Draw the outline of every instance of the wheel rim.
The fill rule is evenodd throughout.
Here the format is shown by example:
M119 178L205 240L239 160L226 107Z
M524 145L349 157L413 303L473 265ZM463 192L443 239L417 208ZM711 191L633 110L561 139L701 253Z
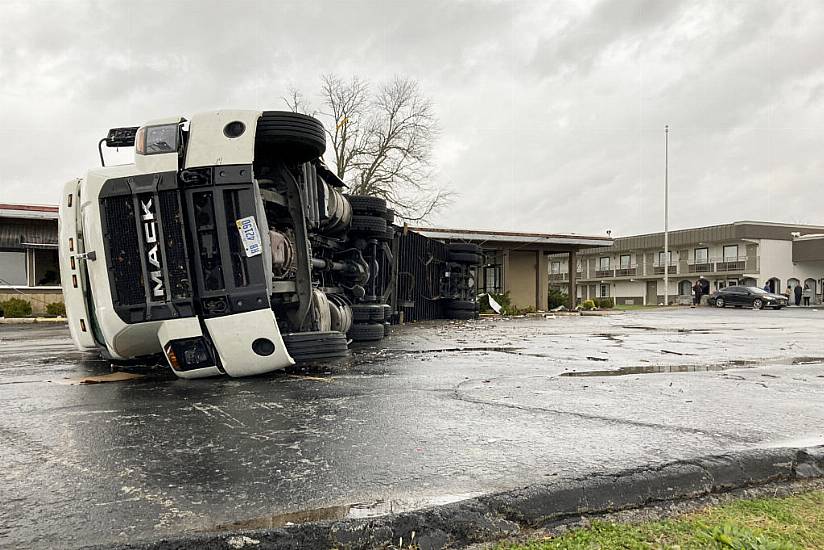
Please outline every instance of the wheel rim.
M724 300L721 298L717 298L716 301L716 306L720 308L724 307Z
M763 305L763 303L760 299L756 299L753 303L753 307L756 309L761 309Z

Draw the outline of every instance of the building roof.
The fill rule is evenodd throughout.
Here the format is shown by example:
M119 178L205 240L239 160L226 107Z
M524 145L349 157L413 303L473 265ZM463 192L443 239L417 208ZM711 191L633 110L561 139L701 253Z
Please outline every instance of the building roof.
M58 219L58 207L49 205L15 204L8 204L0 203L0 218L35 219L55 220Z
M508 243L522 245L531 245L542 248L556 248L560 250L567 250L571 248L586 248L610 246L614 240L608 237L575 235L571 234L554 234L494 231L438 228L409 227L408 229L430 238L454 241L474 242L480 245L489 244L499 244Z
M808 233L824 233L824 226L752 221L736 221L725 224L669 231L669 249L705 243L731 241L739 241L743 239L763 239L793 241L793 232ZM658 232L631 236L615 238L613 246L589 251L594 253L626 251L644 249L663 249L664 232Z

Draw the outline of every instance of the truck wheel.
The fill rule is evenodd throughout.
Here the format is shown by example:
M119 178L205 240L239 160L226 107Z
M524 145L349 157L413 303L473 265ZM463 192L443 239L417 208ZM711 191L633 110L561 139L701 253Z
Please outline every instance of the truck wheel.
M299 113L280 111L264 111L258 119L255 140L255 156L269 156L281 159L290 164L300 164L322 156L326 150L325 133L322 123L313 117Z
M388 226L385 233L384 238L384 240L388 241L392 241L394 239L395 235L395 231L393 227L389 226Z
M366 234L378 238L385 238L386 232L386 220L380 217L360 215L353 215L350 227L350 232Z
M384 320L387 321L391 321L393 314L392 306L388 304L383 304L384 314Z
M374 341L381 340L384 335L384 325L381 323L363 323L353 325L348 334L349 338L356 342L365 341Z
M348 195L347 197L351 205L354 212L358 214L365 215L384 217L386 216L387 209L386 200L378 197L355 195Z
M347 357L349 353L346 337L343 333L335 331L328 331L324 332L307 332L282 334L282 338L289 354L296 362L306 362Z
M449 261L452 262L470 265L478 265L482 263L482 255L474 253L464 252L449 252L448 257Z
M382 322L385 316L383 304L355 304L351 306L353 314L353 318L356 323L369 322Z

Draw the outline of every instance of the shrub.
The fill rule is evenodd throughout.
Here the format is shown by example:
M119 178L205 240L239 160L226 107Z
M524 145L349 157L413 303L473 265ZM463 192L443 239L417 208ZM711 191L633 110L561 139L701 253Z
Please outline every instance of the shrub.
M594 303L597 308L604 309L609 309L614 307L614 302L612 298L595 298Z
M4 316L8 318L13 318L26 317L32 315L32 306L28 301L18 298L12 298L1 303L4 312Z
M568 306L568 294L563 292L559 289L555 288L550 288L548 298L548 307L551 309L564 305Z
M61 317L65 317L66 312L65 308L65 304L62 302L55 302L47 304L46 309L47 314Z
M591 310L596 308L595 304L593 300L589 299L583 302L581 306L583 310Z

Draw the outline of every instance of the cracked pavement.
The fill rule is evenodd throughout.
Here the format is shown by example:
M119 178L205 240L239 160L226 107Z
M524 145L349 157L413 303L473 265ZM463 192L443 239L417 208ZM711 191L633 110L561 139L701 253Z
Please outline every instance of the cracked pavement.
M451 501L558 479L595 474L728 451L824 443L824 350L821 345L824 313L806 309L762 311L698 308L637 312L601 317L570 317L430 323L400 327L378 348L362 348L345 362L250 379L175 380L164 370L140 367L106 384L111 363L73 349L65 326L0 325L0 479L0 546L67 547L122 542L237 527L275 527L290 522L367 516ZM79 383L92 375L96 384Z

